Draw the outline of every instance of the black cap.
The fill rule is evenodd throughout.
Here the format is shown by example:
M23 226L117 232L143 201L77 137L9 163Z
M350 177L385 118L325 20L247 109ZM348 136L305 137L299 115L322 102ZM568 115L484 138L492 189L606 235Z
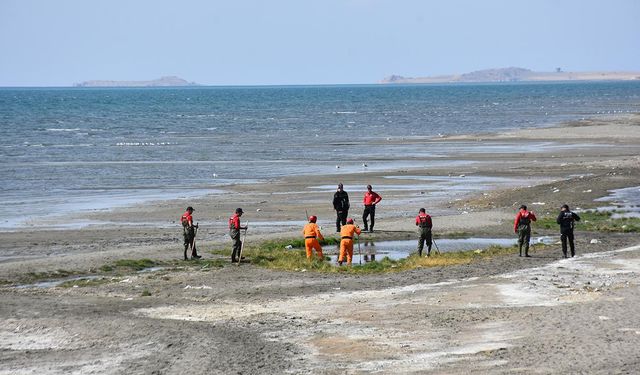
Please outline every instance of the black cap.
M425 208L421 208L420 207L419 212L426 212Z
M569 210L569 206L566 204L564 204L560 207L563 208L566 210Z
M526 210L527 208L527 206L526 205L522 205L521 204L520 209L522 209Z
M238 213L243 213L243 212L242 208L236 208L235 212Z
M188 206L186 209L186 211L196 211L192 208L194 207Z

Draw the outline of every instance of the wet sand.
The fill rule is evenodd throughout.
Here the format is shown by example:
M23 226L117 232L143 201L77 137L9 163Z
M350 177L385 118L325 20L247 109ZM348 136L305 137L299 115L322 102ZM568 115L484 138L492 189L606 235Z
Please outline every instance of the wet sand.
M393 139L386 142L414 143L416 148L441 143L460 150L445 157L381 156L381 160L407 160L420 167L374 172L376 160L360 171L326 176L300 176L256 184L227 186L223 192L197 199L168 201L85 214L82 220L109 223L69 230L34 230L30 228L0 234L0 278L7 283L1 290L0 373L224 373L482 373L543 372L633 373L640 368L640 322L633 312L639 298L640 252L637 235L577 232L578 258L562 260L559 248L534 253L534 258L500 257L461 266L412 270L408 272L364 276L270 271L247 264L210 269L187 266L183 269L129 275L108 283L78 288L12 288L32 272L51 272L61 269L88 272L118 259L145 258L164 260L181 258L181 234L177 219L188 204L196 208L199 250L209 259L220 257L208 251L230 248L225 222L236 206L244 207L250 227L246 241L298 236L306 213L318 215L325 235L335 235L331 187L343 181L353 203L350 215L360 222L362 193L367 182L384 197L376 215L376 232L362 237L376 241L414 239L413 218L421 206L434 215L434 233L443 237L464 232L470 236L502 238L512 236L512 220L518 206L524 202L540 215L554 215L561 204L584 208L602 206L593 200L607 195L607 190L640 185L640 115L568 123L560 127L504 133L421 139ZM557 231L535 228L536 235L557 236ZM523 152L502 152L521 144ZM588 244L593 237L601 242Z

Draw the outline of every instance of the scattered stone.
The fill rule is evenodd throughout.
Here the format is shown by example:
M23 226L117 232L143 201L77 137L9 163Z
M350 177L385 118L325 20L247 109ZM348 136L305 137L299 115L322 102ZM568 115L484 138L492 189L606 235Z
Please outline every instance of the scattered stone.
M596 239L591 239L589 243L592 244L597 244L601 242L600 240Z

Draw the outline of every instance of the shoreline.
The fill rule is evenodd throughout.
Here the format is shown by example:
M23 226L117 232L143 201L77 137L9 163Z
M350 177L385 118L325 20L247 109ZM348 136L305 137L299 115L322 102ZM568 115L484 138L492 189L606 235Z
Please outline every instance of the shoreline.
M0 262L2 310L0 314L0 357L4 365L0 375L25 372L76 373L281 373L497 373L530 372L561 373L637 371L640 320L634 310L640 300L640 248L637 233L576 232L577 257L564 260L556 242L539 250L534 247L531 259L514 255L488 256L469 263L440 267L418 267L406 271L368 274L269 270L250 263L231 265L227 256L230 244L225 221L237 206L245 208L244 220L280 225L250 225L246 241L253 245L270 239L298 238L307 213L319 216L325 237L335 237L331 186L343 181L352 201L351 215L359 222L361 191L368 182L383 196L376 218L376 232L363 234L362 241L415 240L414 216L422 205L433 214L435 238L474 237L513 238L513 218L520 203L530 204L539 217L553 217L562 203L581 208L596 207L609 190L640 185L640 114L628 118L576 130L570 138L564 127L533 134L475 135L459 140L459 152L445 159L451 165L430 165L427 158L419 169L323 176L294 176L261 184L232 185L224 192L196 199L163 201L85 215L81 219L116 222L120 225L61 230L24 230L0 233L0 253L13 258ZM120 270L101 280L89 278L64 286L14 288L17 281L47 275L60 280L71 270L89 276L122 260L154 259L174 266L147 272ZM195 206L194 220L201 223L197 245L204 260L182 262L181 228L177 219L187 205ZM468 152L467 144L486 144L507 142L515 152ZM537 145L555 141L563 147L531 153L521 146L528 135ZM546 229L534 223L534 236L558 237L558 228ZM588 147L592 142L606 147Z
M98 228L102 222L110 226L119 226L123 212L147 211L144 206L165 207L170 204L181 205L188 201L201 202L248 191L255 186L259 192L262 187L274 184L280 185L289 183L296 188L291 193L301 195L310 190L314 193L323 188L333 191L330 187L340 181L350 181L352 191L359 194L366 182L372 179L376 185L390 186L393 175L399 181L403 175L428 176L446 178L456 175L496 177L496 181L502 176L513 176L513 173L490 168L486 164L496 159L494 154L513 155L521 159L527 159L519 151L530 153L545 159L547 153L552 153L552 158L567 157L572 150L583 150L583 156L594 152L588 148L633 147L633 141L640 139L639 127L624 127L626 123L639 123L640 115L624 115L602 118L571 121L553 125L492 133L481 133L427 137L401 137L395 139L373 141L372 146L377 143L409 145L436 147L443 147L448 151L438 154L419 154L408 157L388 155L382 156L378 161L372 160L364 167L353 161L334 169L335 173L307 174L295 176L285 176L248 181L227 181L222 184L212 185L212 189L198 188L196 195L190 188L182 193L174 192L170 199L157 199L162 190L141 197L129 196L126 202L117 201L108 208L104 203L97 207L89 207L25 219L20 222L15 219L0 226L0 233L18 231L21 225L29 230L84 229L90 226ZM145 225L169 226L174 222L159 218ZM421 182L406 178L406 182L417 186ZM64 223L63 218L72 214L74 219ZM74 225L76 215L84 224ZM76 207L82 206L82 202L75 202ZM87 201L89 197L82 197L80 201ZM281 189L277 194L287 194ZM300 181L308 181L307 187ZM571 133L564 131L571 128Z

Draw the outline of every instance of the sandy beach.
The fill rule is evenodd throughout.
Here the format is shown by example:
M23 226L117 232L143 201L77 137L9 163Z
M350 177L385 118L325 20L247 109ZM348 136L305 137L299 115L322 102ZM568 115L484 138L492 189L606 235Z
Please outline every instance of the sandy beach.
M534 227L534 236L551 236L554 245L543 251L533 251L533 257L501 256L457 266L420 268L404 272L364 275L272 271L248 263L203 269L194 261L177 268L121 275L111 281L74 288L52 287L23 287L39 275L94 275L104 266L122 259L178 260L182 255L179 217L188 205L195 207L194 220L200 223L197 246L205 259L229 260L219 250L230 249L226 221L236 207L242 207L250 224L246 242L257 243L269 239L298 237L307 212L318 216L326 237L335 235L335 215L330 201L337 182L343 182L352 202L351 216L361 223L361 199L367 183L384 197L376 213L376 233L362 235L368 241L415 239L413 219L421 206L433 215L436 236L513 237L513 218L519 205L526 204L540 216L555 216L563 202L582 210L605 205L593 200L607 196L612 189L640 186L640 115L624 115L565 123L555 127L499 133L421 138L389 138L386 142L419 147L439 145L454 151L442 156L382 155L359 170L326 175L298 176L252 184L226 186L223 191L194 199L180 199L85 213L79 219L93 224L68 230L23 228L0 233L0 294L2 301L0 312L0 374L46 373L51 374L123 373L144 374L247 374L478 373L636 373L640 368L640 320L634 310L640 301L640 240L636 234L576 232L577 258L562 259L557 228ZM378 170L376 163L398 162L401 168Z

